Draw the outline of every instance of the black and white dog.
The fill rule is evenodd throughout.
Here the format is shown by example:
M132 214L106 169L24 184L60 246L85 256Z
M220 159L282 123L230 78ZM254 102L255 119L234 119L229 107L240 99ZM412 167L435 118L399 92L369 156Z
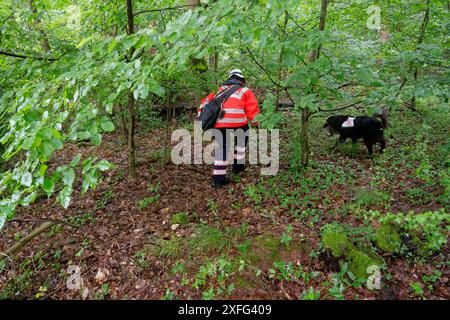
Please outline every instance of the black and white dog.
M348 138L352 139L352 141L355 145L358 139L362 138L371 156L373 153L373 145L377 143L381 145L380 154L386 146L386 142L384 136L384 129L387 128L387 112L385 109L381 114L375 113L372 117L364 116L358 116L354 118L348 115L337 115L329 117L323 127L329 131L330 135L335 134L339 134L339 139L335 146L336 147L338 143L343 143Z

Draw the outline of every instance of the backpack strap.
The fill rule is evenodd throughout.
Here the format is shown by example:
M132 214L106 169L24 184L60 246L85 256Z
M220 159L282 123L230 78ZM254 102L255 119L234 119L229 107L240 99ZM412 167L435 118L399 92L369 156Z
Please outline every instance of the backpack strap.
M241 87L241 85L235 84L237 85L233 85L229 88L223 90L218 93L214 98L219 105L221 106L235 91Z

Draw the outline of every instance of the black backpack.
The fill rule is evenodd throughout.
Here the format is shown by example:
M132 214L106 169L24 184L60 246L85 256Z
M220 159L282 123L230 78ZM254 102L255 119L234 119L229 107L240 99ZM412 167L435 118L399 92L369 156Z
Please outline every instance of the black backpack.
M237 89L241 87L241 85L232 85L231 87L221 91L207 104L203 107L199 116L197 120L201 121L201 125L203 130L207 130L213 128L216 123L218 118L221 113L223 104Z

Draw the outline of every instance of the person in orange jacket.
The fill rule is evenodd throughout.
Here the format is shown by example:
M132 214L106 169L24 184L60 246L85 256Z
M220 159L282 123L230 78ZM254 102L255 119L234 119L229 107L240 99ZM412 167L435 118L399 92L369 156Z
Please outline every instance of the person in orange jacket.
M237 84L241 86L223 103L222 107L223 111L216 123L214 128L221 131L223 139L218 139L219 146L216 150L214 159L213 176L213 186L217 188L228 184L227 174L227 165L232 163L227 158L229 146L227 142L226 135L230 134L237 130L242 130L245 135L245 142L240 139L236 139L232 171L235 175L245 170L245 153L248 140L249 120L253 128L258 126L258 122L254 119L259 113L258 102L253 92L246 86L246 82L241 70L235 69L229 73L228 79L219 87L218 93L232 86ZM202 100L198 112L200 116L201 109L211 101L215 96L216 93L212 92Z

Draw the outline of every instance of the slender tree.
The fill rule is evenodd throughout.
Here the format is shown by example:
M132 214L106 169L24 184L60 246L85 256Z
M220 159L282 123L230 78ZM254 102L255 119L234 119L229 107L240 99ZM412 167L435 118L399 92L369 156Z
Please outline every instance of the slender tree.
M420 45L423 41L425 36L426 29L429 21L430 15L430 0L427 0L426 4L426 8L424 12L424 16L421 25L418 38L416 47ZM412 110L416 110L416 97L414 93L411 99L411 104L410 106ZM417 66L414 68L413 77L415 82L417 82L419 69Z
M309 121L311 114L310 110L307 108L303 108L301 115L301 163L304 168L308 165L310 152L309 139ZM327 8L330 0L322 0L321 5L320 15L319 22L319 30L322 31L325 29L326 18L327 12ZM311 53L311 62L316 60L320 57L321 44L319 44L316 50ZM314 88L311 89L314 91Z
M31 10L33 14L33 19L35 26L37 30L41 35L41 40L42 46L45 52L49 52L51 49L51 47L49 43L48 37L45 31L42 26L42 22L38 15L38 11L35 5L34 0L29 0L29 5Z
M128 159L129 173L129 177L133 179L136 177L135 144L135 132L136 122L135 103L135 99L131 88L128 92L128 100L127 104L128 112ZM134 33L134 27L133 4L133 0L126 0L127 8L127 34L130 35ZM130 61L135 49L132 46L129 51L129 56L128 58Z

